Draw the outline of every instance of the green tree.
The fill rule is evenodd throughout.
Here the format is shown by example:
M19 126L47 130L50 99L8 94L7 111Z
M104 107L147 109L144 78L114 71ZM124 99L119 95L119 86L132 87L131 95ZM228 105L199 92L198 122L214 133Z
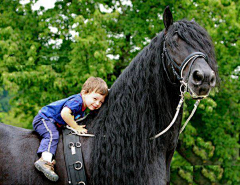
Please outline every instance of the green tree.
M79 93L83 82L90 76L99 76L105 79L110 78L113 71L114 61L110 60L106 55L108 44L106 31L101 26L103 21L108 21L108 16L101 15L98 10L94 10L94 3L90 4L85 2L76 1L72 3L60 1L55 4L55 8L46 10L42 7L37 11L32 11L31 6L32 2L23 6L17 1L4 1L1 5L2 23L0 33L2 40L0 44L2 56L0 57L1 77L1 82L5 85L6 89L14 93L14 98L12 101L14 115L21 116L23 121L26 122L25 127L31 127L31 121L41 107L47 104L75 93ZM72 37L71 33L74 29L79 31L79 36ZM90 10L80 12L78 6L85 10ZM58 31L53 32L53 28ZM84 21L88 22L85 25Z
M220 184L239 184L240 180L239 177L240 173L239 160L239 78L239 39L240 30L239 19L239 1L195 1L194 3L197 8L189 10L189 15L195 15L195 20L206 28L214 41L219 68L219 72L221 80L221 84L217 91L212 93L208 99L202 101L197 112L180 139L177 152L189 162L184 164L193 166L193 183L202 184L209 184L213 183ZM185 106L185 116L186 118L192 108L192 106ZM178 161L172 162L177 165Z

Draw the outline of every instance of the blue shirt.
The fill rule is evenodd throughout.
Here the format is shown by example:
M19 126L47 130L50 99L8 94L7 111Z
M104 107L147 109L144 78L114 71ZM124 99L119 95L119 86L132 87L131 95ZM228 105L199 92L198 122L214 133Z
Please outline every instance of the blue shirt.
M83 117L84 117L85 112L82 110L83 106L83 102L82 98L80 94L76 94L69 97L52 103L48 105L43 107L39 112L39 115L43 118L47 120L50 118L54 119L57 123L61 124L66 125L66 122L62 119L61 114L61 112L64 107L68 107L72 112L72 114L76 120L77 119Z

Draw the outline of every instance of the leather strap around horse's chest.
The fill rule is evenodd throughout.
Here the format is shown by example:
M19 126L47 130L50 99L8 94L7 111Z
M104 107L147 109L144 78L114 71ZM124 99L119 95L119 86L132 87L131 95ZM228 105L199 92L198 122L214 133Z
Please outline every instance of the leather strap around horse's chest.
M65 160L68 176L68 183L70 184L77 185L75 184L85 185L87 184L86 180L86 176L84 166L83 158L82 153L80 140L79 136L73 135L71 130L67 129L63 129L63 133L64 151Z

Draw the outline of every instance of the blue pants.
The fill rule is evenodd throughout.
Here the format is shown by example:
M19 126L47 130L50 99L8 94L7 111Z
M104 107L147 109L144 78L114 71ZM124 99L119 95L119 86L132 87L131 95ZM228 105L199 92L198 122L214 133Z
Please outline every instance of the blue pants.
M48 119L50 120L43 119L38 113L37 115L34 119L32 124L34 129L42 138L39 148L37 152L39 154L46 151L52 153L54 156L56 152L59 139L59 132L54 120L50 118Z

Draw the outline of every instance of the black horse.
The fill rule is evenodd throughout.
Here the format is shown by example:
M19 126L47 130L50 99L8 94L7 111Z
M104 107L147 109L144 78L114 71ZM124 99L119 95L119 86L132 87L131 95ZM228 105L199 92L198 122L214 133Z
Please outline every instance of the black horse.
M92 138L81 137L86 172L87 174L88 184L101 185L131 185L135 184L144 185L164 185L170 183L170 165L172 157L177 145L182 116L182 108L173 126L163 135L155 139L150 139L167 127L172 120L176 110L180 97L180 88L181 84L187 84L189 90L193 97L198 99L207 96L209 92L215 85L218 79L217 68L213 46L211 40L206 31L195 22L183 20L173 23L172 15L168 7L164 11L164 21L165 29L152 39L151 43L140 52L123 72L112 86L108 97L104 104L97 114L91 114L84 121L89 131L96 136ZM54 183L49 181L35 169L33 164L37 159L36 151L39 145L39 137L30 130L28 130L0 124L0 184L67 184L67 176L63 153L63 144L61 138L56 155L56 171L60 177L58 182Z

